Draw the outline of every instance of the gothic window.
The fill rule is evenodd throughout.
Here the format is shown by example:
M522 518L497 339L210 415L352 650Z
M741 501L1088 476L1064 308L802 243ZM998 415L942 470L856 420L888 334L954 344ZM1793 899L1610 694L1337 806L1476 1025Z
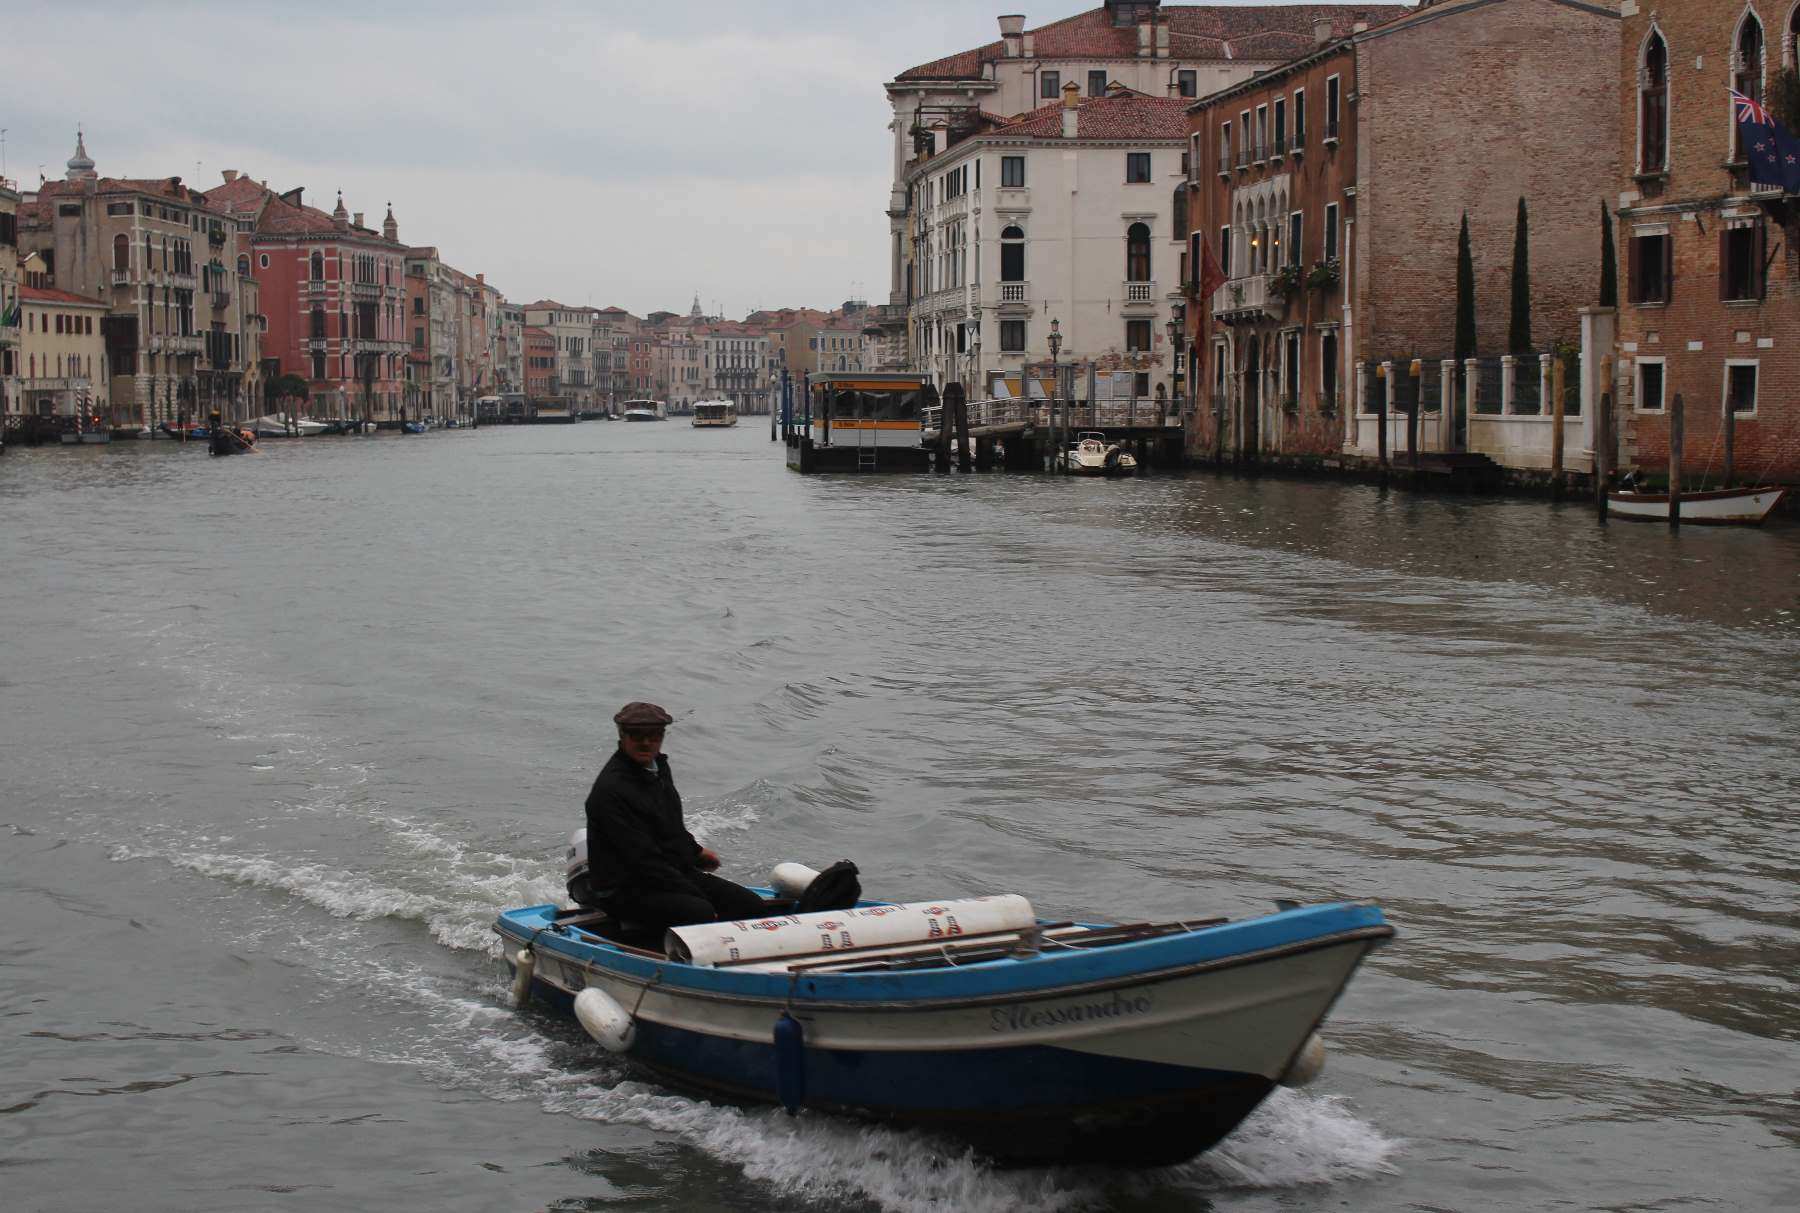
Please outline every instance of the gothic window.
M1755 14L1747 12L1740 24L1732 58L1732 81L1736 91L1760 103L1764 100L1763 81L1764 36L1762 26ZM1739 142L1738 127L1735 121L1732 126L1732 159L1744 160L1743 148Z
M240 277L249 277L251 272L249 258L247 254L240 254L237 261L237 271Z
M310 264L310 278L314 281L323 281L325 276L324 271L324 259L321 252L316 251L311 255ZM315 377L322 378L322 375Z
M1127 281L1138 283L1151 281L1151 262L1150 231L1145 223L1133 223L1127 231Z
M1640 77L1639 172L1649 174L1665 171L1667 167L1667 122L1669 97L1667 67L1667 47L1660 33L1653 30L1645 47Z
M1005 282L1021 282L1025 280L1025 256L1024 233L1019 226L1009 226L1001 232L1001 280Z
M114 237L113 246L113 268L115 272L124 272L129 270L130 243L127 235L120 234Z

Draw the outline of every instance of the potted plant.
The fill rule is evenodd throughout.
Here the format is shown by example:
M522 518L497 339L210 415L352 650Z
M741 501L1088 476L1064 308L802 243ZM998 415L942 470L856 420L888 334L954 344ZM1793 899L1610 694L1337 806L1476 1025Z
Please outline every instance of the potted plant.
M1284 265L1270 275L1269 292L1274 295L1285 296L1290 294L1299 283L1301 271L1298 266Z
M1335 259L1316 261L1307 275L1306 282L1309 287L1316 290L1327 291L1336 288L1341 280L1341 263Z

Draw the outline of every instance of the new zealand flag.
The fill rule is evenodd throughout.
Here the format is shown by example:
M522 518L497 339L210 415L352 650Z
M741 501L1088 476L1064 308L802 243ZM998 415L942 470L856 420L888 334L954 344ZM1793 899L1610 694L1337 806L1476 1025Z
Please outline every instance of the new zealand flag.
M1800 195L1800 139L1781 126L1764 105L1734 90L1730 90L1741 145L1748 164L1749 177L1754 184L1780 187L1787 193Z

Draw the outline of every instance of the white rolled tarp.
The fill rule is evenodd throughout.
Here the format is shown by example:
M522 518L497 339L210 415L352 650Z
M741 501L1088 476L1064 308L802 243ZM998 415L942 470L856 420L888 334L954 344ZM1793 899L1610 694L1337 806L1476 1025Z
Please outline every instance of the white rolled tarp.
M774 915L763 919L709 923L670 928L664 945L669 958L705 967L802 955L829 954L888 945L951 942L966 936L1025 930L1036 923L1032 907L1025 896L1009 894L949 900L870 906L797 915Z

